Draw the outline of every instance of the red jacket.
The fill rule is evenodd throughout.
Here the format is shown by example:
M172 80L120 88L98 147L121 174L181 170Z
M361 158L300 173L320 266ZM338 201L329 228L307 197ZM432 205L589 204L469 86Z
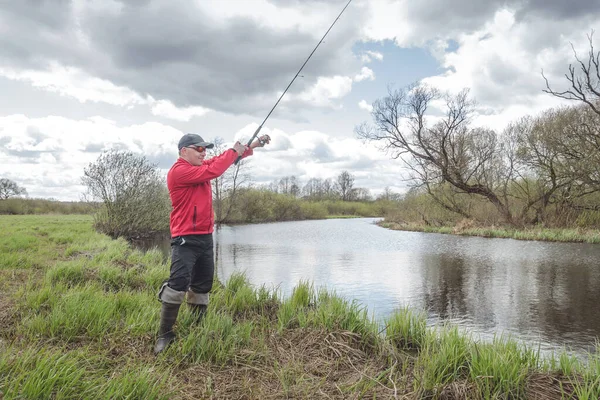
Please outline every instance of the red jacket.
M209 234L213 232L214 224L214 213L212 207L212 192L210 180L221 176L236 160L237 154L233 149L229 149L220 155L204 161L200 166L195 166L180 157L167 173L167 184L173 209L170 216L170 229L172 237L199 234ZM248 149L242 156L247 157L253 153L252 149Z

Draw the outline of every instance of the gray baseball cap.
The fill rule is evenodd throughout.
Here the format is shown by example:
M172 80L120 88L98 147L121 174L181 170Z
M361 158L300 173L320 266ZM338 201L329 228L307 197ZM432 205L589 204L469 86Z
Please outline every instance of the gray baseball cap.
M188 133L188 134L183 135L178 144L178 148L180 151L183 147L194 146L201 146L209 149L214 147L213 143L206 142L200 135L196 134L192 134Z

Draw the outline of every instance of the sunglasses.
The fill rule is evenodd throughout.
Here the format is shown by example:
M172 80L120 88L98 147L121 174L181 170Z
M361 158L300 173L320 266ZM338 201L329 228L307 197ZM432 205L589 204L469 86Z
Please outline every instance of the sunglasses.
M205 149L207 148L200 146L187 146L187 148L189 148L201 153L207 150Z

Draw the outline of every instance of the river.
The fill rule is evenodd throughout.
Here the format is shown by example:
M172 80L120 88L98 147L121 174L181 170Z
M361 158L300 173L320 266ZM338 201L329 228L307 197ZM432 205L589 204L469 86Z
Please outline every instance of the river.
M354 299L366 306L370 314L381 322L399 307L407 306L427 312L429 324L449 321L483 339L499 335L507 335L540 349L545 353L566 349L578 356L594 350L600 331L600 245L569 243L557 243L483 238L388 230L374 224L379 219L361 218L287 222L222 227L214 233L218 277L225 282L233 272L243 271L251 283L279 289L286 297L299 281L309 281L316 287L325 287L348 299ZM163 250L168 252L168 245L163 243Z

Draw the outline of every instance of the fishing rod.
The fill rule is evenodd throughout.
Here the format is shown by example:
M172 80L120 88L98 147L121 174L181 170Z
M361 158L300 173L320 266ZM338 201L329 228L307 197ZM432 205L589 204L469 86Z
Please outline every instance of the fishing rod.
M334 21L310 54L286 88L273 107L250 139L247 144L248 148L252 143L252 142L257 136L261 130L263 126L269 117L293 83L310 59L322 42L349 5L352 0L349 0L345 6ZM242 157L239 155L235 162L236 166Z

